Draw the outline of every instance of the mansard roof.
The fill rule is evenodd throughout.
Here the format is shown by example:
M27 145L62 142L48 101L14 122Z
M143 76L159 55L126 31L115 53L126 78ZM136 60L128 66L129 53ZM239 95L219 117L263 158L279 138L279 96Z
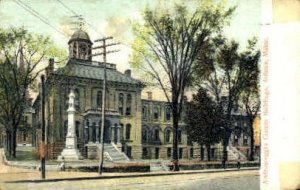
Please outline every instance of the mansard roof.
M90 79L103 80L104 78L104 63L98 62L90 61L75 59L70 59L65 67L61 68L54 72L54 74L63 75L74 77L86 78ZM137 85L141 85L143 86L142 82L138 80L124 74L116 70L116 64L106 63L106 67L107 81L110 82L114 82L127 83Z

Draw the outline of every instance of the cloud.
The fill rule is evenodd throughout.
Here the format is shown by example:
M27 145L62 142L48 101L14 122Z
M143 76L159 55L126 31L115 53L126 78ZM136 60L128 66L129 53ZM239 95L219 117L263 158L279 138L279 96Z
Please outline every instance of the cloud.
M60 25L60 31L62 31L65 35L70 36L71 36L74 32L70 25Z
M129 19L126 19L122 17L116 16L114 16L107 19L107 24L105 29L105 33L114 37L118 40L119 40L123 42L128 42L128 37L129 39L131 35L130 32L130 24Z

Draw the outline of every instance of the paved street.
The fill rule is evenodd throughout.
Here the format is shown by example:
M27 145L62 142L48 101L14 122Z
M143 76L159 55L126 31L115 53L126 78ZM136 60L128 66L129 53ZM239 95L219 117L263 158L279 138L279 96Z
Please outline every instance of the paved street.
M157 189L155 190L162 189L168 190L171 189L198 189L208 190L212 189L233 190L241 190L239 189L248 190L259 190L259 176L258 171L234 171L232 172L210 173L192 174L188 174L168 176L140 177L128 178L106 179L71 181L48 182L38 183L0 183L1 190L11 190L21 190L28 189L32 190L37 189L41 190L46 189L64 190L77 189L98 189L103 189L101 190L110 189Z

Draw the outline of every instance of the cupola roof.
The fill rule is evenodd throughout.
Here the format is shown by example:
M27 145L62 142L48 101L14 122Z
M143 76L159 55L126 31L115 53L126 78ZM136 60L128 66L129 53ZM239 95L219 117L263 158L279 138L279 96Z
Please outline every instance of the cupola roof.
M78 29L78 30L74 32L74 33L71 37L68 43L69 44L73 41L84 41L92 43L88 34L86 34L88 33L80 29Z

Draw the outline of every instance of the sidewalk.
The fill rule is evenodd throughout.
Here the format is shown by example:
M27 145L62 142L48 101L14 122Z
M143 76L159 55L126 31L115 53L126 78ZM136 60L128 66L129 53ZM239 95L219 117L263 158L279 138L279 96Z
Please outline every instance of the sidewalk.
M135 173L103 173L101 176L97 173L75 172L46 172L46 179L40 179L40 172L29 172L27 174L23 175L23 179L21 178L17 178L17 176L15 176L16 178L4 180L7 183L34 183L49 182L68 181L91 180L99 179L97 180L106 179L124 178L145 177L159 176L174 175L186 175L191 174L210 173L233 172L239 172L253 170L259 170L259 168L257 167L251 167L249 168L242 168L239 170L230 168L230 169L218 169L196 170L188 170L176 172L165 171L163 172L157 172ZM19 180L14 180L14 179L18 179Z
M57 170L57 163L54 163L46 165L46 179L41 179L41 174L36 168L39 162L25 162L7 161L3 153L5 153L0 148L0 181L10 183L26 183L30 182L35 183L46 182L69 181L87 180L100 179L98 180L104 179L125 178L144 177L159 176L174 175L178 175L208 173L233 172L252 170L259 170L259 167L244 167L239 170L235 168L221 169L212 169L190 170L182 170L178 172L167 171L149 172L120 173L112 172L111 173L105 172L101 176L96 172L89 172L67 171L63 172ZM83 165L86 166L97 166L97 163L93 162L79 163L73 162L78 167ZM106 164L110 165L109 163Z

